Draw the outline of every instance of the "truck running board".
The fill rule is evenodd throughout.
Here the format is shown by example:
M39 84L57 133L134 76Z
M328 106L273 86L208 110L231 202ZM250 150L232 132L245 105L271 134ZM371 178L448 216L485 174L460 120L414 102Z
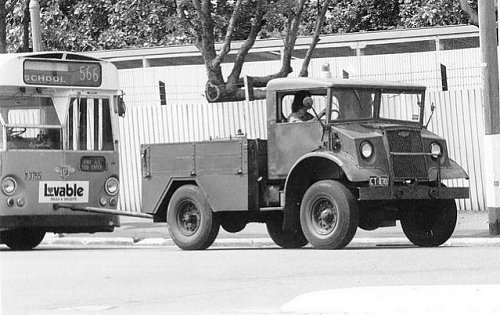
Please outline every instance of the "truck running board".
M136 213L119 210L103 208L91 207L82 207L69 205L59 204L53 204L54 210L63 209L69 209L73 211L79 211L92 213L107 214L124 216L144 218L152 219L154 215L142 213Z

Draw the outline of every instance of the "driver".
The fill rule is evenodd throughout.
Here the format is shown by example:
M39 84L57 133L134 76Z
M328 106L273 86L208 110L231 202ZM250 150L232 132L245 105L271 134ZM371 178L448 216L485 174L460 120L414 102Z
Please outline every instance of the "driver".
M303 90L296 92L292 105L292 112L288 118L288 122L292 123L308 121L315 117L307 111L312 108L313 101L311 95L308 91Z

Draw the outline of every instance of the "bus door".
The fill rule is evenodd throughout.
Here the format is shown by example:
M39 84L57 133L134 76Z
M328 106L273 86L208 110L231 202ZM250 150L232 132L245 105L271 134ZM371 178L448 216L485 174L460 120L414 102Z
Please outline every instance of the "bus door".
M85 196L76 196L79 202L86 202L90 207L104 206L114 208L117 204L118 187L109 184L107 193L104 188L110 178L117 184L119 171L118 156L115 146L113 128L111 97L83 97L79 96L71 98L68 110L67 124L65 130L65 167L63 171L68 185L74 189L84 188L89 194Z

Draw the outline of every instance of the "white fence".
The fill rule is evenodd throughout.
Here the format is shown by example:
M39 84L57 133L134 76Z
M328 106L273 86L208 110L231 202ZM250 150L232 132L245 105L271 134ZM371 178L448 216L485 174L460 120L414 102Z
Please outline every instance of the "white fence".
M372 79L409 82L426 85L430 91L440 90L442 86L440 64L444 64L447 68L448 86L449 90L480 88L480 55L478 47L468 49L380 55L321 58L312 59L309 68L309 77L319 77L322 64L329 63L333 77L342 78L344 71L349 73L350 78ZM126 92L125 101L129 107L160 104L159 81L165 82L166 91L166 101L168 105L191 103L205 103L204 90L207 79L205 65L190 65L186 66L156 67L120 70L120 78L121 88ZM276 72L280 67L280 61L264 61L262 62L249 62L244 64L242 74L252 76L261 76ZM290 76L296 76L302 64L302 59L293 59L292 64L294 71ZM223 72L227 75L231 70L232 64L222 64Z
M265 101L248 102L224 103L173 104L165 106L153 106L131 107L120 124L121 178L122 188L120 198L121 207L129 211L140 211L141 201L141 181L140 144L155 143L194 141L234 136L240 130L251 138L267 138ZM447 184L454 186L470 186L471 190L470 199L458 201L459 209L479 211L485 210L485 193L483 185L483 165L481 156L484 151L483 144L484 129L480 90L459 90L447 92L429 92L426 97L428 108L432 102L436 105L436 112L428 128L447 139L450 156L468 172L470 180L454 180Z

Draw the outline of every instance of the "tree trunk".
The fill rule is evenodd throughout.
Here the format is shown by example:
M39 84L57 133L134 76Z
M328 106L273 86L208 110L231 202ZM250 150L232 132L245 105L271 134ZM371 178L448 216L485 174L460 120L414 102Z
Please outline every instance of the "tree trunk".
M243 0L234 1L234 10L228 24L228 29L218 55L215 49L215 24L213 18L213 2L209 0L177 0L179 17L182 25L195 39L194 43L203 56L207 74L207 83L205 89L205 95L208 102L240 101L245 99L245 89L243 89L243 80L241 76L242 67L248 52L252 48L264 22L264 17L269 1L265 0L256 1L255 15L252 19L252 25L246 40L236 55L232 70L226 82L222 73L221 64L230 50L232 35ZM265 87L271 79L288 76L293 70L291 66L291 61L306 0L299 0L296 7L287 12L287 22L285 27L283 61L280 69L277 73L266 76L252 78L254 87ZM321 27L324 22L325 8L322 12L321 20L318 24L318 31L310 50L314 50L319 38ZM257 89L252 91L255 99L266 98L263 90ZM328 6L331 0L325 0L324 7ZM306 61L309 63L311 56Z
M7 52L6 33L6 0L0 0L0 53L5 53Z

